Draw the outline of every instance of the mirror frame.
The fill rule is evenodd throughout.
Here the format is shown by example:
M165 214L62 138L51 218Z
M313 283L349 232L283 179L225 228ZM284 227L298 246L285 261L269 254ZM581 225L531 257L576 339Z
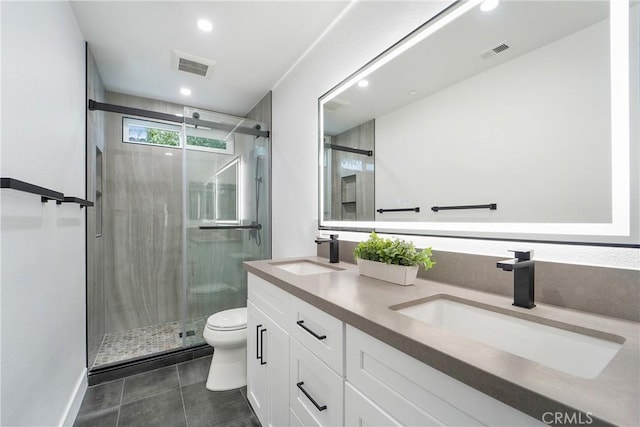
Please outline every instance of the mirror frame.
M610 0L610 16L611 76L618 76L611 80L611 101L612 221L608 223L489 223L467 222L403 222L381 221L324 221L323 133L324 116L323 105L384 65L468 11L480 4L484 0L456 1L388 49L323 95L318 100L318 125L319 139L318 162L318 229L358 231L376 231L399 234L467 238L489 240L507 240L547 242L626 247L640 247L639 225L631 223L631 210L637 210L637 200L631 201L631 166L630 115L629 0Z

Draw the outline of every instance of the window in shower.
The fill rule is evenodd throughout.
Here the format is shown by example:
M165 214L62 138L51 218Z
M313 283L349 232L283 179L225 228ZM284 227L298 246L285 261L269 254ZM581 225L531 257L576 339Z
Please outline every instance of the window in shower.
M181 147L181 137L182 127L179 125L175 125L167 123L136 119L127 117L123 117L122 121L123 137L123 142L164 146L174 147L177 148Z
M186 127L186 145L187 149L213 152L223 154L234 154L234 135L235 134L223 131L198 127L199 128Z

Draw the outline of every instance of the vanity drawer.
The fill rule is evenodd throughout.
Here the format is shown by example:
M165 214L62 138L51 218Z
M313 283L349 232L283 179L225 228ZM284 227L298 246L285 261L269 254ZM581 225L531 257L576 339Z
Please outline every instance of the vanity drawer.
M404 425L453 425L476 426L486 425L497 426L542 426L541 422L429 366L351 326L346 327L346 377L349 382L391 416Z
M338 426L343 425L343 379L334 372L295 339L290 339L290 406L292 410L304 426Z
M267 315L279 325L286 329L287 322L289 317L289 304L290 294L274 285L253 274L248 273L248 300L263 311Z
M289 333L294 337L320 359L341 376L344 376L344 323L323 311L297 298L292 296L290 302L290 310Z

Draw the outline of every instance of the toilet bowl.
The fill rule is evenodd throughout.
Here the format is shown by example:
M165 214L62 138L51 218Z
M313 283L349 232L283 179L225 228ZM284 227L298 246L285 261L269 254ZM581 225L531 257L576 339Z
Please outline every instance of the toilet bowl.
M214 352L206 385L207 389L213 391L221 391L239 388L246 385L246 356L247 334L246 330L247 316L246 307L219 312L209 316L203 334L205 341L214 348Z

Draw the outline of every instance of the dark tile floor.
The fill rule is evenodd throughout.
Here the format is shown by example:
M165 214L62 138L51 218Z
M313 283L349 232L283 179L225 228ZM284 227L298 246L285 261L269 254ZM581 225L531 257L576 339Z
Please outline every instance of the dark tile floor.
M85 396L74 426L108 427L125 426L186 426L190 427L203 426L261 426L246 399L246 388L222 392L211 392L206 389L205 385L212 356L209 356L90 387Z

